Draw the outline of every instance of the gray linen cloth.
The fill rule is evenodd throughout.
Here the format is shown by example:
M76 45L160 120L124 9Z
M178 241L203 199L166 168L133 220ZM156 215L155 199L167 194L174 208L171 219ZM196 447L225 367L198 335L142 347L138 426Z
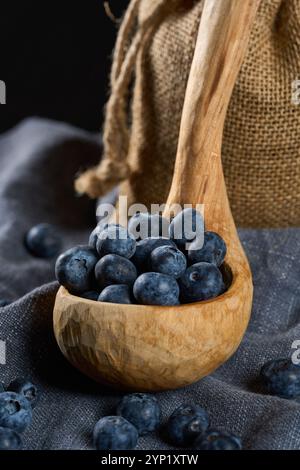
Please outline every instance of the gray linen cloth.
M54 261L33 258L23 247L24 234L34 223L47 222L56 224L64 239L64 248L86 242L89 231L95 222L95 205L85 198L77 198L73 191L73 177L78 170L96 162L101 154L98 139L87 133L64 124L40 119L28 119L0 137L0 298L8 298L13 302L0 310L0 340L7 342L6 365L0 365L0 381L8 382L17 376L30 377L42 390L41 400L35 409L32 426L24 433L23 440L25 449L90 449L92 427L100 417L113 413L121 394L94 383L72 368L62 356L57 347L52 332L52 309L58 285L54 280ZM290 355L292 342L300 338L300 229L281 230L240 230L240 235L252 267L255 291L252 318L246 335L236 354L212 375L185 389L157 394L165 420L177 405L183 402L199 403L209 411L212 425L230 430L242 437L245 449L300 449L300 401L286 400L267 395L258 379L259 369L266 360ZM138 449L172 449L157 433L139 439Z

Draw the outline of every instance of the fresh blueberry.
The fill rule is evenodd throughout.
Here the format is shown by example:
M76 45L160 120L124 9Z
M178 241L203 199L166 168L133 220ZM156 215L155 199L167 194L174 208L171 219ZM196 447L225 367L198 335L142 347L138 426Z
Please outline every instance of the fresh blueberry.
M104 289L99 296L98 300L102 302L105 302L121 304L130 304L132 303L129 286L125 285L111 285L104 288Z
M32 383L28 380L21 378L17 378L11 382L7 388L7 391L15 392L15 393L23 395L30 403L32 408L34 408L39 398L39 395L37 387Z
M188 259L191 265L200 262L205 262L214 264L219 267L223 262L227 252L225 241L215 232L208 231L204 233L204 242L202 248L198 249L198 240L191 243L188 252Z
M174 217L170 224L169 231L170 238L179 246L177 247L183 248L197 237L200 241L203 237L204 233L204 220L202 216L199 212L192 208L186 208Z
M3 307L4 307L10 304L10 302L6 299L0 299L0 308Z
M134 283L133 290L134 295L138 303L148 305L179 305L179 287L176 280L168 275L152 272L141 274Z
M6 427L10 428L18 432L23 432L27 426L31 424L32 418L32 411L30 403L23 395L12 392L5 392L0 394L0 427Z
M89 239L88 245L92 248L96 250L96 245L98 238L99 234L102 230L102 227L99 225L97 225L91 233Z
M169 239L161 237L153 238L149 237L136 243L136 250L134 255L131 260L133 262L140 273L152 270L151 267L150 256L152 251L157 248L163 246L169 246L176 247L175 243Z
M35 226L30 229L26 235L25 240L25 244L28 250L35 256L43 258L51 258L57 256L61 250L62 244L62 240L55 227L49 224L43 223Z
M142 240L149 237L168 237L169 223L167 219L157 214L141 213L137 213L129 219L128 228L129 232L134 236L136 240Z
M209 418L207 412L201 407L197 405L183 404L177 407L170 417L167 424L167 431L168 437L172 443L178 446L189 446L199 434L207 430L209 423Z
M118 416L108 416L101 419L96 423L93 434L94 447L95 446L97 450L131 450L135 448L138 440L138 433L136 428L132 424L122 417Z
M79 296L86 299L91 300L97 301L99 296L99 292L95 291L88 291L83 293Z
M201 262L193 265L188 268L179 280L180 291L182 302L187 303L210 299L216 297L224 292L224 284L221 272L214 264Z
M58 282L71 292L79 294L93 289L94 271L98 258L96 251L90 247L85 245L81 245L70 249L60 255L56 262L55 271Z
M123 397L117 408L117 414L120 415L134 425L140 435L144 435L157 429L159 426L161 418L161 412L160 407L156 398L148 394L138 393L133 393Z
M89 239L89 246L95 249L96 251L96 246L100 233L108 227L111 226L118 227L121 225L117 224L110 224L101 222L100 221L91 233Z
M17 450L21 449L22 445L21 438L14 430L8 428L0 427L0 450Z
M1 381L0 384L0 394L4 392L5 392L5 388L3 383Z
M121 226L112 225L108 225L105 229L101 231L98 237L96 244L97 250L100 256L104 256L108 254L115 254L130 259L133 255L136 248L136 243L135 239L127 230L127 229Z
M98 283L101 288L114 284L125 284L131 287L135 281L137 277L137 271L133 263L128 259L115 254L108 254L100 259L96 265L95 269L95 273L96 279Z
M295 364L289 359L269 360L262 368L260 374L263 381L269 393L276 395L282 398L291 399L300 397L300 364Z
M240 438L231 433L225 431L221 431L214 429L208 429L205 433L198 435L194 442L194 448L200 450L241 450L242 446Z
M151 265L152 271L161 273L169 275L176 278L180 277L185 271L187 266L186 256L181 252L178 248L169 246L164 246L154 249L151 253Z

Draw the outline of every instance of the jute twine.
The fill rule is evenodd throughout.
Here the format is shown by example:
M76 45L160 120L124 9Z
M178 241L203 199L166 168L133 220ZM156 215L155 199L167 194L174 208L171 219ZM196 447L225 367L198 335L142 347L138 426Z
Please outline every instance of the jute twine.
M76 181L76 189L93 197L102 195L121 182L121 193L129 195L129 204L137 202L147 205L165 202L171 183L177 146L182 106L202 9L203 0L132 0L121 25L115 49L111 78L111 92L107 107L103 136L104 140L104 157L100 165L82 174ZM300 105L293 103L292 91L293 83L300 78L300 0L262 0L252 33L248 52L237 81L226 118L222 152L224 172L232 210L237 224L241 226L300 226Z

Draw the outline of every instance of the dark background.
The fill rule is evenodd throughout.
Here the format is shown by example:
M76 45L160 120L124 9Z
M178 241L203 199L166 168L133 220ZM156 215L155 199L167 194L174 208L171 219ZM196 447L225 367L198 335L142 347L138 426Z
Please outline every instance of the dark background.
M106 14L103 5L103 0L8 0L1 3L0 28L1 53L0 60L0 79L6 82L6 105L0 105L0 132L11 127L27 116L41 116L69 122L79 127L91 130L97 130L101 128L103 117L103 107L107 97L109 73L117 26ZM120 17L128 4L128 0L109 0L110 6L115 16Z

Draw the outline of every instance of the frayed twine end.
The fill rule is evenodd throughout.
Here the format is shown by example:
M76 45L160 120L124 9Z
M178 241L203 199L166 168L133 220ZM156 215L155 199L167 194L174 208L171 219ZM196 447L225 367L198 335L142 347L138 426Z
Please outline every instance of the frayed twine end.
M80 195L86 194L93 199L103 196L111 190L121 182L128 178L130 171L129 165L125 162L115 162L108 159L104 159L99 166L90 169L81 174L75 181L75 190Z

